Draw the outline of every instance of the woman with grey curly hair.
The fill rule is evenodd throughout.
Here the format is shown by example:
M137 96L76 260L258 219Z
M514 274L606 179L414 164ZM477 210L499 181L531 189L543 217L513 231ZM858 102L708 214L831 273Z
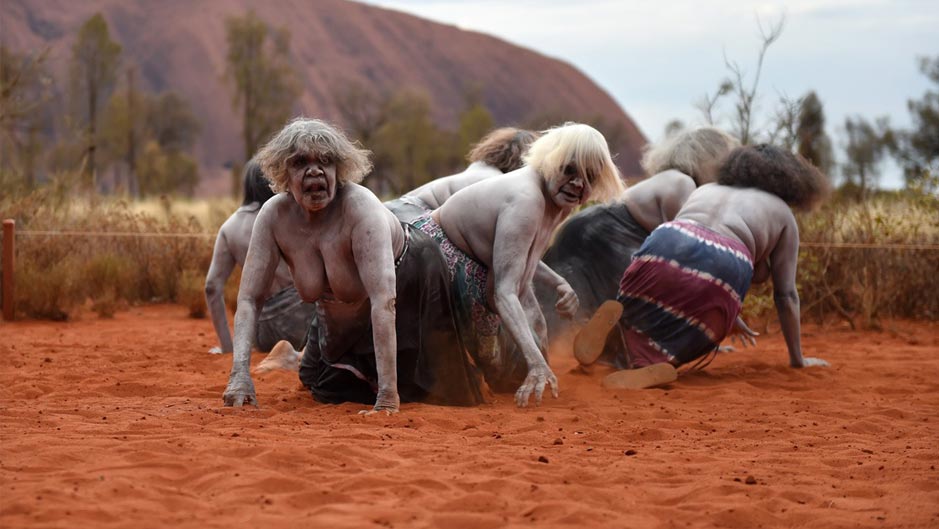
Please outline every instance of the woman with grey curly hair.
M278 194L266 202L256 218L241 280L236 314L233 367L223 398L226 405L258 404L249 368L258 312L281 258L286 262L301 298L316 305L299 371L301 381L318 401L332 403L351 401L375 405L368 413L398 411L400 401L432 401L444 404L469 405L482 402L480 387L454 324L448 291L449 279L443 255L434 240L398 221L368 189L357 184L370 168L369 152L354 145L341 130L321 120L298 118L290 122L261 149L256 157Z
M606 301L615 299L619 280L637 250L652 231L662 223L673 219L686 199L698 186L715 181L718 165L730 151L740 144L735 138L713 126L682 131L654 145L647 146L641 163L650 177L630 187L613 202L589 207L571 217L559 230L543 261L569 283L579 297L580 309L574 321L585 321ZM553 336L565 334L570 323L545 310L549 332ZM538 287L537 294L543 308L553 304L554 291ZM611 343L609 353L603 356L605 362L614 363L623 356L616 353L617 343Z
M606 303L575 339L575 352L580 362L589 364L600 356L609 331L615 326L624 345L626 369L606 376L604 386L635 389L670 382L676 379L675 368L714 352L722 340L735 330L748 331L738 317L750 285L772 279L776 307L792 367L828 366L824 360L803 356L800 339L799 300L796 285L799 238L798 227L791 208L808 209L824 196L828 188L826 177L802 157L771 145L744 146L730 152L717 174L717 183L700 187L690 194L673 221L662 224L647 238L622 276L616 301ZM618 308L615 318L603 313L607 307Z

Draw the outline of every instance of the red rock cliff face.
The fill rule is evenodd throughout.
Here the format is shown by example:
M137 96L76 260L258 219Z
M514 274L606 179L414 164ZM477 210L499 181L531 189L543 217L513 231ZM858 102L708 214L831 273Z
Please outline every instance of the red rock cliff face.
M141 89L152 91L173 90L188 99L204 127L196 153L207 175L221 176L220 166L241 160L240 119L231 106L231 92L223 80L226 51L224 20L252 9L267 23L290 30L292 59L303 87L297 113L335 120L339 119L332 93L349 82L358 82L384 92L410 88L429 95L435 117L442 124L454 127L468 88L479 87L483 101L500 125L524 122L537 114L576 119L602 117L604 123L619 130L612 146L617 163L626 176L639 175L640 147L646 142L642 133L610 96L571 65L488 36L393 11L342 0L279 0L273 3L248 0L6 0L0 3L0 33L4 43L18 52L51 44L53 51L52 67L63 86L70 47L82 22L99 11L109 23L112 38L123 45L125 62L138 65Z

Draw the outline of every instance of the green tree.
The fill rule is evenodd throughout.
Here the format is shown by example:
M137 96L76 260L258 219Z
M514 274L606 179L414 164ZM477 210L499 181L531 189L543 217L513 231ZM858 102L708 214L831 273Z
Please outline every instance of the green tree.
M481 89L476 88L467 92L465 99L465 107L459 117L459 128L457 134L458 143L455 147L454 157L457 165L461 164L470 148L474 144L493 128L495 123L491 114L482 101Z
M144 196L149 196L176 192L180 192L186 195L191 195L198 181L198 172L197 165L194 159L186 153L174 150L163 150L155 140L150 140L144 147L138 162L138 171L140 183L140 193Z
M244 17L228 17L225 23L228 48L226 76L233 90L232 107L242 114L242 134L245 160L250 159L263 141L274 133L290 117L294 103L299 93L299 86L289 62L289 32L284 28L271 28L250 10Z
M122 169L125 174L123 189L132 196L139 196L139 184L137 176L137 160L147 140L145 133L150 99L148 95L137 90L132 68L126 71L126 83L122 90L116 90L108 102L103 115L100 136L103 156L107 162L119 162L123 165Z
M186 152L191 152L201 128L187 101L173 92L167 92L154 96L135 90L132 82L128 82L127 90L116 92L109 101L103 120L101 134L104 153L109 161L121 161L127 171L126 188L131 195L135 196L182 191L193 188L189 181L198 175L190 170L188 165L180 160L192 157ZM159 174L165 166L170 171L168 164L174 164L186 170L178 177ZM141 174L137 169L139 158L147 147L147 170ZM162 159L170 160L166 163L155 161Z
M201 126L187 101L173 92L165 92L154 98L149 106L147 114L147 123L148 131L164 150L187 151L192 149L201 131Z
M387 111L389 104L389 98L366 86L356 81L349 81L339 84L332 94L344 128L351 138L356 139L364 145L370 145L376 132L382 127L387 120Z
M845 121L844 129L846 137L845 148L846 161L841 168L845 180L844 185L857 190L857 194L862 201L866 199L870 191L879 180L881 169L881 162L893 143L893 135L885 118L880 118L873 124L860 117L848 117Z
M384 112L386 116L385 124L376 132L372 148L374 152L376 168L381 171L382 177L391 187L390 191L396 194L408 191L432 179L443 175L450 149L452 135L437 128L431 119L429 99L425 96L411 92L401 92L390 99Z
M897 133L897 145L893 151L904 170L907 187L933 193L939 189L939 55L931 58L920 58L920 68L926 77L935 84L936 90L926 92L920 100L908 100L908 108L911 114L912 128Z
M802 98L799 107L796 130L797 152L812 163L827 175L830 171L832 163L832 149L830 140L824 130L825 120L822 103L813 90Z
M96 151L99 139L98 134L99 109L108 98L115 87L122 48L119 44L111 40L107 23L99 12L86 21L81 27L76 40L72 47L72 57L69 71L71 92L74 113L77 124L83 129L86 145L84 187L89 190L93 190L96 184L97 170Z
M40 153L42 143L39 132L47 120L42 108L51 96L51 79L47 70L49 47L32 54L19 54L0 44L0 185L8 192L17 188L31 189L36 184L36 163Z

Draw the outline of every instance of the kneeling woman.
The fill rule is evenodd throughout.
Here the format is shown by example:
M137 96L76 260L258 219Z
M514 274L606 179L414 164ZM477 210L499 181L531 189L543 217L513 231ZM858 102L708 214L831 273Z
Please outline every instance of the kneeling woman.
M826 177L802 158L770 145L741 147L731 152L718 172L717 183L701 186L690 195L673 221L662 224L645 240L622 277L617 302L606 302L575 339L575 354L582 363L589 363L599 358L610 329L617 325L627 353L623 363L632 368L613 373L604 380L605 386L641 388L675 380L675 367L697 359L715 350L723 339L735 329L749 333L738 316L751 283L772 279L775 302L792 367L827 365L823 360L803 357L800 340L799 299L796 287L799 235L796 220L790 208L806 209L817 203L827 189ZM610 305L622 313L619 318L610 318Z
M479 383L455 330L448 292L449 284L446 263L438 245L427 236L400 223L368 189L357 184L369 170L368 152L353 145L342 132L323 121L299 118L289 123L256 156L277 195L263 206L255 223L240 287L235 322L235 346L232 372L223 398L226 405L258 404L249 370L250 352L258 311L281 256L287 263L300 297L317 305L300 368L300 379L318 401L331 403L346 402L374 403L373 411L397 412L400 400L472 406L482 401Z

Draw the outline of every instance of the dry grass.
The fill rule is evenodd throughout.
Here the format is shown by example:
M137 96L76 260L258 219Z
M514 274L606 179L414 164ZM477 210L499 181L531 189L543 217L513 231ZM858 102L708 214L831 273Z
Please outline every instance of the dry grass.
M879 328L881 319L886 317L936 320L939 316L939 287L934 279L939 261L939 251L932 249L896 248L889 245L939 245L939 200L932 196L885 194L863 203L835 201L817 212L800 216L800 235L803 245L800 254L798 280L803 316L822 321L830 316L836 316L850 323L852 327ZM775 314L769 284L752 289L744 307L747 316L764 322ZM844 243L866 245L871 247L838 247Z
M95 196L76 198L53 185L16 200L1 200L0 207L4 218L14 218L17 222L17 270L16 303L18 315L27 317L62 320L86 306L103 317L113 316L114 312L133 304L152 302L185 302L194 316L205 315L204 301L200 301L204 277L210 261L214 235L221 223L234 208L230 201L191 203L172 203L166 199L152 203L134 204L122 200ZM80 232L67 235L40 232Z

